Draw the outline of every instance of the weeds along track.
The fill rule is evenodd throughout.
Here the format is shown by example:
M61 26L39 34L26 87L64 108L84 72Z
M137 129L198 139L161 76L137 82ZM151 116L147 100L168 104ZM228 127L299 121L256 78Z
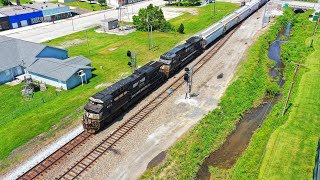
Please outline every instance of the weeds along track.
M31 169L18 178L20 180L24 180L35 179L39 178L49 170L60 161L66 158L67 155L69 154L78 147L79 147L89 140L93 135L89 133L86 132L82 132L66 144L57 150L49 156L36 165Z
M122 139L137 127L137 125L143 121L149 114L157 108L170 96L184 83L183 75L178 77L159 94L146 105L140 109L140 110L121 125L107 137L94 147L88 154L84 156L65 172L56 179L73 179L78 178L84 172L91 168L98 159L100 157L109 151L111 151L113 147L115 147L117 143L121 142ZM229 32L226 36L219 40L217 44L209 49L205 55L197 62L193 68L193 72L196 73L204 64L210 60L210 59L225 43L238 28L238 25L236 28Z
M55 179L73 179L77 178L84 172L91 168L98 159L100 157L109 151L111 151L113 147L115 147L117 143L120 143L122 139L136 128L138 124L142 122L147 116L157 108L169 97L182 85L185 83L182 75L175 77L176 79L171 83L161 92L154 98L150 101L135 114L114 130L110 135L105 138L78 161L70 167L62 174ZM49 170L56 165L62 160L67 158L66 156L72 153L76 148L81 146L87 142L93 135L86 132L83 132L77 136L62 147L28 171L18 178L22 180L36 179L40 178ZM193 66L193 73L196 73L205 63L209 61L212 56L223 46L240 25L236 27L218 41L215 45L210 48L198 62Z

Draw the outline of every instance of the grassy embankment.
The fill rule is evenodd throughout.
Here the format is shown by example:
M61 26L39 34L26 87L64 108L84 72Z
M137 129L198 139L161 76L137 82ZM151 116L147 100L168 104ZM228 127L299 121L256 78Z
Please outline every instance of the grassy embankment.
M86 35L85 31L76 33L47 42L46 44L57 46L78 41L78 44L74 44L66 48L69 52L69 56L83 55L92 60L92 65L97 69L92 73L96 76L91 79L87 85L77 87L71 90L56 93L54 87L49 87L48 91L36 93L33 100L29 102L23 102L20 95L20 86L10 87L6 85L0 86L0 112L1 116L0 123L0 151L1 169L6 168L7 164L13 161L11 158L4 160L13 150L29 141L36 136L51 129L57 123L70 114L79 115L79 107L87 102L88 97L106 87L94 88L98 85L104 83L111 83L129 74L130 70L127 64L128 59L126 56L126 50L134 50L138 51L138 65L143 65L151 60L155 60L163 53L173 47L184 39L215 22L235 10L239 6L229 3L219 2L217 5L217 11L216 18L213 17L213 5L198 8L198 15L185 14L169 21L177 28L183 22L186 34L164 33L154 32L153 35L156 49L148 51L148 36L146 32L135 32L125 36L120 36L105 34L98 34L93 29L88 30L88 34L90 47L90 56L88 56L87 48L87 44L85 40ZM103 69L98 68L103 65ZM80 118L78 120L80 124Z
M168 150L166 160L158 166L147 171L141 178L145 179L165 177L169 179L191 179L195 177L201 165L206 157L212 152L216 150L222 145L226 138L235 128L236 124L244 113L252 107L259 104L263 97L276 94L279 90L275 82L274 83L268 74L268 69L272 66L273 62L267 57L269 46L277 36L278 32L288 20L291 16L287 15L278 18L278 21L253 45L248 50L246 61L238 68L237 77L227 89L219 104L219 108L211 112L203 119L190 131L186 134L172 147ZM225 179L231 175L231 170L221 170L217 168L210 168L210 171L216 174L218 179Z
M294 15L294 25L291 31L291 39L282 45L282 52L281 57L286 65L285 72L286 82L283 92L284 96L281 102L276 105L261 127L256 133L246 151L237 163L234 169L234 179L280 179L284 178L291 179L312 179L313 171L318 140L320 136L320 81L319 77L320 36L318 35L315 40L314 49L310 48L310 38L312 34L315 23L308 21L308 16L312 12L305 12L307 13ZM306 67L301 67L298 74L289 103L289 109L282 118L281 114L294 72L295 65L289 62L300 62L306 65Z

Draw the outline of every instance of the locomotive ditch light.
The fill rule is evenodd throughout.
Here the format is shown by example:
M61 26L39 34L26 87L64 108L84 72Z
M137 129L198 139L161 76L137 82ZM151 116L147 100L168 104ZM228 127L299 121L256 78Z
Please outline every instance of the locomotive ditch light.
M130 52L128 49L127 54L127 56L130 58L132 58L131 50Z

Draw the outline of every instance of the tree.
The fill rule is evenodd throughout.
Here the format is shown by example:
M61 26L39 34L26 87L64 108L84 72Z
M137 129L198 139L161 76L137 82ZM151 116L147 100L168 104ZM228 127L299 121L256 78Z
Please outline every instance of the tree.
M179 29L178 27L177 32L181 33L179 34L184 34L184 25L182 24L180 24Z
M10 1L8 0L0 0L0 3L4 5L5 6L6 6L10 5Z
M153 6L153 4L149 4L147 8L143 8L139 10L138 16L133 16L133 23L139 31L148 31L148 27L149 29L152 25L152 30L157 30L162 32L166 32L172 30L172 26L169 22L168 23L164 17L163 12L160 7L156 6Z
M106 2L106 0L98 0L98 1L100 5L100 6L104 6Z

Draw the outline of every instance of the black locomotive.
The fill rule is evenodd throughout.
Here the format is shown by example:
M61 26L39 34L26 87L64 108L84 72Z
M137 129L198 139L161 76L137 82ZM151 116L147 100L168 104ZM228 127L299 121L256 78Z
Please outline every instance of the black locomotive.
M202 42L203 44L203 40L200 36L195 36L190 38L182 45L176 46L176 47L160 56L160 60L159 61L164 63L164 64L161 69L164 74L166 74L167 78L174 74L175 73L192 60L203 52L203 48Z
M83 117L83 127L89 132L94 133L98 131L105 123L112 121L113 118L121 112L128 108L131 105L139 100L148 93L164 81L165 81L165 77L163 73L159 71L159 70L163 63L156 61L152 61L137 70L131 75L117 82L104 90L97 93L89 98L89 101L84 108L85 110L85 114Z
M102 126L111 121L118 115L130 106L143 98L147 94L159 86L178 70L191 61L203 51L202 44L202 38L198 37L193 37L188 39L185 44L176 47L162 55L161 56L159 61L152 61L138 69L131 75L119 81L107 88L97 93L89 98L89 103L84 107L85 111L85 115L83 117L83 126L85 130L91 133L96 133Z

